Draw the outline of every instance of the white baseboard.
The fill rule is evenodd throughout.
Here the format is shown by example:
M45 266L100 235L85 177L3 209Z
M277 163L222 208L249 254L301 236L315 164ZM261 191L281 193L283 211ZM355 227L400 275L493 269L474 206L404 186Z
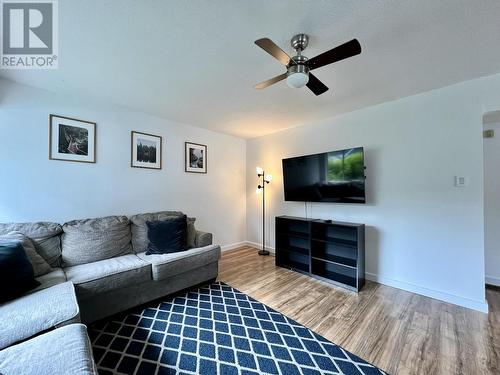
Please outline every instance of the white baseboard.
M221 251L227 251L235 249L243 246L247 246L247 242L245 241L241 241L243 242L239 242L222 246L221 247Z
M245 244L246 246L250 246L256 249L262 249L262 243L257 243L249 241L246 241ZM266 246L266 250L267 250L274 255L275 254L275 250L274 247Z
M427 288L375 274L366 272L365 275L366 279L372 281L409 292L421 295L457 305L478 311L488 313L488 305L486 301L479 301ZM244 241L238 243L227 245L221 247L222 251L228 251L243 246L249 246L260 250L263 244L249 241ZM500 278L486 277L486 283L500 286ZM275 255L275 248L269 246L265 248L273 255Z
M474 300L464 297L458 296L444 292L434 290L409 283L367 272L365 274L366 279L382 284L414 293L439 300L464 307L479 311L484 313L488 313L488 305L486 301L480 301Z
M248 246L252 247L256 249L260 249L262 248L262 244L257 243L248 241L241 241L243 242L239 242L231 244L221 246L221 251L228 251L236 249L240 247L247 246ZM274 255L275 251L276 250L272 247L266 247L266 251L267 250Z
M486 275L485 280L486 284L497 286L500 286L500 277L498 277L490 276Z

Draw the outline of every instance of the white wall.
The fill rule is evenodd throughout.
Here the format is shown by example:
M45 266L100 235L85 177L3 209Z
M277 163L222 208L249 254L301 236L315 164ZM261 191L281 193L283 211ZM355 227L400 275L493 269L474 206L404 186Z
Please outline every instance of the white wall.
M313 203L307 213L313 217L359 222L367 224L366 253L367 278L389 285L483 311L487 310L484 287L483 153L482 148L482 116L486 109L500 101L500 74L471 81L386 103L249 141L247 145L247 236L250 242L261 242L261 214L260 197L255 194L257 179L254 171L257 165L265 168L274 178L268 189L268 244L274 247L274 217L282 214L305 216L304 203L284 202L281 171L281 158L359 146L365 147L367 172L367 205ZM467 176L469 183L465 188L454 188L454 176Z
M484 189L485 193L484 197L485 235L485 264L486 282L489 284L500 286L500 172L499 168L500 162L500 122L484 124L484 129L491 129L495 131L495 138L484 138Z
M118 214L130 214L171 209L178 209L197 218L196 228L214 233L216 242L226 246L245 240L245 172L246 142L241 139L135 112L116 106L105 106L57 96L44 91L0 80L0 177L0 222L44 220L62 222L72 219ZM48 156L48 117L52 113L97 122L97 164L91 164L57 161L49 161ZM163 137L163 170L130 168L130 130L142 131ZM208 145L208 175L184 173L184 144L185 140Z

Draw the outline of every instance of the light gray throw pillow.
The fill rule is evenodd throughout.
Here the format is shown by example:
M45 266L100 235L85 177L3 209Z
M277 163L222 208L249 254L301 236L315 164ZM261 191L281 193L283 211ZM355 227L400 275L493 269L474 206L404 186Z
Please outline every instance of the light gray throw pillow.
M52 268L45 260L45 259L38 254L34 245L30 238L29 238L22 233L17 231L14 231L4 235L0 235L0 244L20 243L24 249L29 260L33 267L34 273L34 277L38 277L46 274L54 270Z
M39 255L41 255L51 267L56 267L60 266L61 247L60 244L60 235L62 232L61 224L49 222L34 222L32 223L0 223L0 236L15 231L20 232L29 238L34 244Z
M111 216L101 218L69 221L63 225L63 234L61 238L62 244L62 259L65 266L70 266L95 262L101 260L128 254L131 252L131 236L129 219L125 216Z
M196 230L194 224L196 220L196 218L189 218L188 216L187 221L187 247L190 248L194 248L195 246L196 234Z

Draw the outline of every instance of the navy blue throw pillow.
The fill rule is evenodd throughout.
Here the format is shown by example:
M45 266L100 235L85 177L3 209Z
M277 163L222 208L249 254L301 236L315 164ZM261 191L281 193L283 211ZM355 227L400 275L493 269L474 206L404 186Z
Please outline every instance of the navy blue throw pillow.
M187 219L186 215L181 216L168 218L160 221L150 221L146 222L148 229L148 236L149 242L146 255L153 254L173 253L187 250Z
M4 244L0 245L0 302L4 302L17 297L34 288L40 285L40 283L34 279L34 274L33 267L29 260L21 243L14 243L10 244Z

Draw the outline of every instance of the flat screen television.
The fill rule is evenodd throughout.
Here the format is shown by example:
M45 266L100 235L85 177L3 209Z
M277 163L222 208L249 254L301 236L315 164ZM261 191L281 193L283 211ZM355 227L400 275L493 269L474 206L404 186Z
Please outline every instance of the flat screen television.
M347 203L366 203L365 192L364 151L362 147L348 149L298 157L282 159L285 201L320 202Z

